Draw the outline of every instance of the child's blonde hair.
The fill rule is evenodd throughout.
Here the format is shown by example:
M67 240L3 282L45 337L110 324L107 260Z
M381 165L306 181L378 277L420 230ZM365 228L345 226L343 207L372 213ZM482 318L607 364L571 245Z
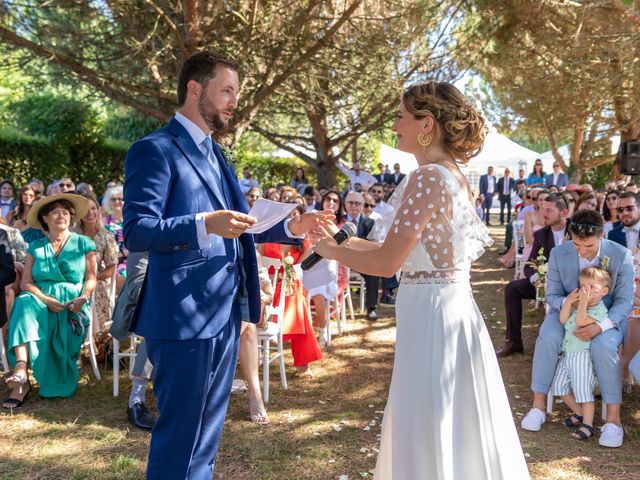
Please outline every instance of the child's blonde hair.
M579 280L592 280L598 282L602 286L606 286L609 290L611 287L611 277L608 271L598 267L589 267L580 271L579 276Z

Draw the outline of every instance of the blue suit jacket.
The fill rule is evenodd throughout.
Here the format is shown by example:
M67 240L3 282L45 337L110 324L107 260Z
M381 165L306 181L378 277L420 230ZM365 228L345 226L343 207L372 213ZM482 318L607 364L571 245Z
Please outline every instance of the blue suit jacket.
M634 284L634 269L630 251L624 247L609 240L602 238L600 250L600 258L609 257L609 262L612 284L608 295L602 299L608 310L608 318L622 330L626 329L626 319L633 306ZM558 246L551 250L548 266L546 289L546 299L549 306L548 316L558 318L562 303L565 297L579 286L579 256L571 240Z
M240 260L234 240L216 237L211 248L200 249L197 237L195 213L224 209L222 201L211 186L215 182L214 171L207 157L202 154L184 127L173 118L169 124L135 143L130 149L125 160L124 213L124 236L126 248L134 252L149 251L149 265L138 303L132 319L131 330L149 339L202 339L214 337L229 321L239 290L248 296L250 321L259 322L260 300L257 263L253 235L245 234L238 238L244 250ZM250 210L239 188L233 165L228 165L220 153L218 157L222 180L224 200L229 209L246 213ZM260 242L297 243L286 235L283 221L268 231L255 237ZM241 286L241 266L244 270L246 281Z
M486 196L488 188L488 174L485 174L480 177L479 184L479 194L482 195ZM497 183L495 178L496 177L492 175L494 182L494 193L497 193L496 189L497 187Z
M614 242L619 244L624 247L627 247L626 233L623 231L624 225L618 221L616 225L612 230L609 231L608 235L608 239Z
M558 181L554 184L558 187L566 187L568 184L568 176L564 173L560 172L558 176ZM553 185L553 174L547 174L545 180L545 188L548 188Z

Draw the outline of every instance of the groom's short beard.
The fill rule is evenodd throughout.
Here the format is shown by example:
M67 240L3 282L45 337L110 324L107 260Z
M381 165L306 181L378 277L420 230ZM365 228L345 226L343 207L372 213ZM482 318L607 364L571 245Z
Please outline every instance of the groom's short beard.
M218 133L226 129L229 123L223 120L221 116L221 111L215 107L211 101L206 96L206 88L198 101L198 109L199 113L212 132Z

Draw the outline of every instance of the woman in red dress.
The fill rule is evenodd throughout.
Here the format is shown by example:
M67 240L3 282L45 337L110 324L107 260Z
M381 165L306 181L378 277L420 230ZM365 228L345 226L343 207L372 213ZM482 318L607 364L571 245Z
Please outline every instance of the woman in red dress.
M310 363L322 359L323 355L316 338L309 314L308 304L301 281L297 276L293 281L293 295L285 297L285 303L284 318L282 324L284 341L290 341L292 353L294 360L294 365L299 373L310 377L314 376L309 367ZM291 256L294 264L298 264L311 253L311 244L305 240L301 245L297 246L268 243L258 245L258 250L261 255L272 258L283 259L287 256ZM274 297L274 306L278 306L279 293L283 283L279 281L277 285ZM292 211L292 216L300 215L305 210L300 206ZM280 324L280 318L274 319Z

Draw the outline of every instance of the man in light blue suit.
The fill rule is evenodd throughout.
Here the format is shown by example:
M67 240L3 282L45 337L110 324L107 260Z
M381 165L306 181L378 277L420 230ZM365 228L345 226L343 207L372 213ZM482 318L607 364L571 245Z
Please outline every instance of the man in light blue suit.
M583 341L591 340L591 354L602 394L603 402L607 404L607 418L599 440L600 445L608 447L622 446L623 434L620 417L622 386L618 348L623 339L627 321L627 314L631 311L634 287L634 271L630 251L618 244L603 238L603 218L597 211L579 210L568 224L573 240L556 247L551 252L548 267L546 296L548 311L539 333L534 352L531 388L535 395L532 408L522 422L522 428L537 432L546 419L545 410L546 398L554 377L564 335L564 328L559 319L559 312L567 295L579 287L578 277L579 271L590 266L598 266L609 271L612 281L610 292L603 300L608 310L607 322L580 327L574 334Z
M147 470L147 479L170 479L211 480L236 364L241 319L259 322L260 300L254 237L244 232L257 220L247 215L248 205L238 186L235 170L210 135L225 130L232 112L236 109L239 84L238 66L234 61L211 52L199 52L184 61L178 79L178 112L168 125L134 144L129 151L125 163L124 242L130 251L149 251L148 270L130 328L146 339L148 356L155 369L154 389L160 414L153 428ZM314 212L275 226L255 238L259 242L297 243L300 236L330 218L326 212Z
M553 173L549 174L545 178L545 188L549 188L550 186L554 185L562 191L567 187L568 183L568 176L560 170L560 164L556 161L554 161L553 166Z

